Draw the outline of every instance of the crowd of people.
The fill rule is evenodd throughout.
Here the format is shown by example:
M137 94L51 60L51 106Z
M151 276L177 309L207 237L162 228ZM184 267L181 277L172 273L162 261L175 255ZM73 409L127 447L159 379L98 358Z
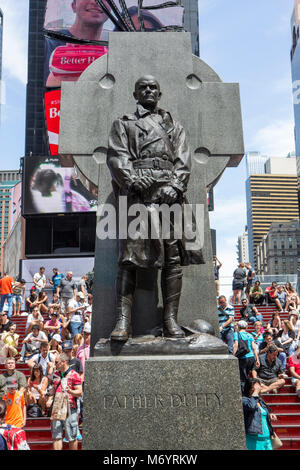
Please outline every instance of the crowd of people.
M296 393L300 399L300 300L296 291L288 281L285 285L278 285L275 281L263 290L250 263L240 263L233 275L233 294L229 301L222 295L217 295L219 326L221 339L227 344L229 352L238 358L241 388L246 432L246 442L248 450L271 450L277 446L281 445L272 427L272 421L276 421L276 417L261 397L262 394L277 393L285 384L290 377ZM265 304L275 306L271 320L265 323L263 317L259 312L258 307ZM235 306L240 315L239 321L235 321ZM247 331L249 325L253 325L252 331ZM281 318L284 312L285 319Z
M0 438L6 435L8 429L19 430L24 428L27 417L50 417L53 448L57 450L63 449L63 441L68 442L70 449L76 450L81 437L79 423L83 413L83 394L85 367L85 361L90 357L91 322L93 297L91 291L92 286L87 275L83 275L79 281L75 282L71 270L64 275L57 268L53 268L53 276L47 281L45 274L45 268L41 267L39 272L35 273L28 295L26 296L26 282L22 278L15 279L5 274L0 280L0 362L5 365L5 372L0 375L0 422ZM13 316L26 316L25 337L21 342ZM15 366L21 364L28 369L29 374L28 378ZM20 433L21 438L23 443L25 437Z

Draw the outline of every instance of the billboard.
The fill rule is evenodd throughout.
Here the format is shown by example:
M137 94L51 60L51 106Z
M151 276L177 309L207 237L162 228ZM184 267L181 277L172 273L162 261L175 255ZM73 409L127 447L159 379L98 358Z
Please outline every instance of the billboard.
M97 209L97 195L87 190L82 183L73 166L62 166L59 156L53 156L49 157L29 157L24 159L23 198L23 215L62 213L95 212Z
M50 153L50 155L58 155L58 144L59 130L60 114L61 92L60 88L46 92L44 95L44 105L48 138Z

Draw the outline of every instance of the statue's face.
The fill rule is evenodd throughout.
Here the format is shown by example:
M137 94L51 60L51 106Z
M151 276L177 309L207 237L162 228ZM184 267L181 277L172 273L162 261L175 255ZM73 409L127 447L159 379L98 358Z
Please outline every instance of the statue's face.
M157 81L154 77L150 77L145 76L140 79L136 82L134 96L137 101L147 109L148 107L155 108L161 96L160 87Z

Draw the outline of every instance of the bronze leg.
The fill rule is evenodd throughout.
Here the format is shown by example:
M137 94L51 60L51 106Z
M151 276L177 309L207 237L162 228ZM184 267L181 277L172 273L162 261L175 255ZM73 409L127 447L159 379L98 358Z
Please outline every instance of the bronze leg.
M128 268L120 267L118 272L116 285L117 307L117 317L118 319L115 327L111 334L111 339L119 341L127 341L129 334L130 327L131 323L131 311L133 302L133 298L136 284L136 268Z
M177 323L178 310L182 287L182 268L180 265L180 259L178 247L176 240L165 241L165 265L162 270L161 280L161 284L164 307L164 330L167 335L173 337L184 337L185 335L183 331Z

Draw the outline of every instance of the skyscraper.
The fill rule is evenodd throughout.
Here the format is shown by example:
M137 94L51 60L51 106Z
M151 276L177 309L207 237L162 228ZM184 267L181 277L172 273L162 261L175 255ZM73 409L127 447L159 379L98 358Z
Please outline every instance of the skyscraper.
M12 189L21 179L21 173L17 170L13 170L9 171L0 171L0 263L1 273L3 270L3 263L2 248L3 244L8 236L10 227L11 211L11 206L12 202L11 197Z
M247 152L246 155L246 159L247 179L250 175L257 174L265 174L265 164L268 159L268 156L262 156L260 152L256 151L251 151L253 152Z
M276 158L274 163L271 158L266 162L265 167L268 173L264 174L254 174L250 175L246 182L247 217L249 244L249 256L251 264L257 267L256 248L264 236L268 232L272 222L286 222L299 217L298 198L298 190L295 158Z
M300 43L299 39L300 17L300 0L295 0L295 3L291 19L291 26L292 44L290 56L291 58L291 68L292 80L293 92L294 114L294 121L295 127L294 131L295 141L295 148L297 160L297 172L300 176Z
M3 13L1 9L0 10L0 82L2 78L2 59L3 41ZM0 92L1 94L1 90Z

